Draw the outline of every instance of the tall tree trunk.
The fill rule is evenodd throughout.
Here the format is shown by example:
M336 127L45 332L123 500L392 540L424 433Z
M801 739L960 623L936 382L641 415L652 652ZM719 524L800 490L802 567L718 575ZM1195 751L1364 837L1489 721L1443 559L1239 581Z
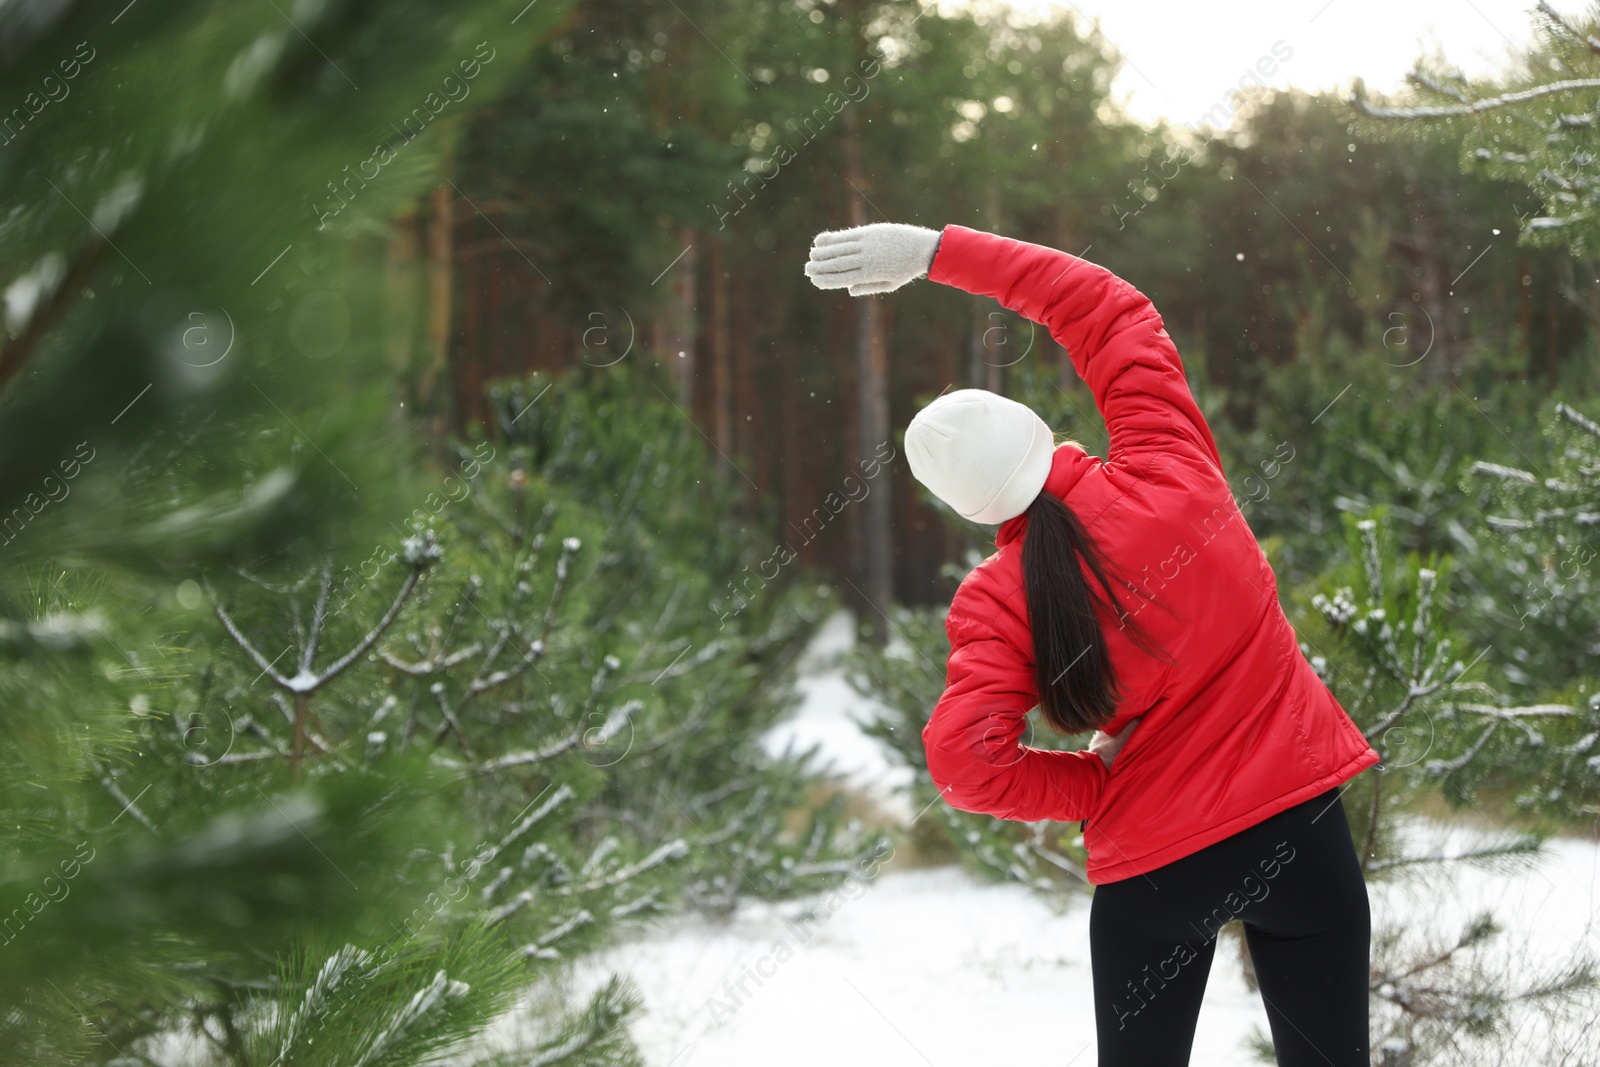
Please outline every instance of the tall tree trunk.
M400 379L403 396L415 418L427 413L433 383L425 380L419 354L422 325L420 310L426 306L421 260L420 219L413 203L394 217L391 225L386 257L386 295L384 323L387 357L391 371Z
M1521 255L1518 259L1514 283L1517 287L1518 301L1518 312L1517 319L1518 341L1522 351L1526 353L1531 352L1532 300L1530 285L1523 284L1522 279L1531 274L1531 265L1526 255Z
M309 713L309 695L302 692L296 694L294 699L290 761L295 777L299 780L303 771L303 761L307 739L307 720Z
M1449 312L1445 295L1446 285L1431 228L1424 223L1421 232L1420 248L1422 272L1420 288L1422 306L1426 322L1416 324L1410 331L1411 343L1428 346L1407 356L1408 360L1422 357L1422 351L1428 352L1422 368L1425 376L1440 382L1455 375L1454 354L1450 346Z
M757 465L750 475L758 486L770 486L775 482L774 473L770 468L771 441L763 432L768 423L761 401L763 392L757 378L761 368L752 360L752 331L755 312L751 298L750 271L741 270L733 275L729 305L733 326L730 346L733 381L733 431L728 452L749 457ZM751 500L748 515L758 515L759 501Z
M984 343L984 335L988 323L986 317L986 298L974 297L969 302L969 332L967 350L967 387L980 389L987 387L986 354Z
M730 350L729 309L730 291L725 250L721 242L712 239L706 251L710 277L709 310L709 324L707 344L711 375L712 435L719 451L714 461L725 468L731 461L730 456L734 449L732 438L732 358Z
M486 262L487 276L485 280L486 298L483 303L487 316L484 344L484 360L490 379L498 378L506 374L508 361L502 346L502 340L506 334L505 324L502 317L503 297L503 288L507 282L502 257L497 255Z
M1561 357L1561 329L1562 309L1559 302L1558 288L1554 285L1547 287L1545 320L1547 325L1546 332L1546 360L1543 377L1548 385L1553 387L1558 380Z
M782 446L777 456L782 489L778 505L779 538L808 565L813 562L813 554L808 549L794 520L798 513L798 501L805 499L805 470L802 457L808 453L802 446L802 421L809 417L798 400L794 402L785 402L778 405ZM804 378L796 378L796 397L804 394L797 391L804 388Z
M453 322L454 242L454 190L442 185L430 193L430 213L427 232L427 270L428 284L426 340L422 377L426 381L436 381L451 364L449 351ZM459 427L477 415L481 395L454 397Z
M674 319L670 331L669 358L676 366L678 389L677 403L692 415L693 409L696 362L698 254L695 246L699 236L693 227L682 227L679 232L680 248L688 249L670 270L673 274L676 298Z
M874 453L880 444L889 441L888 357L880 297L856 298L856 334L858 438L863 460ZM892 517L893 493L890 467L883 467L861 504L860 526L862 550L860 587L873 614L890 611L893 595ZM841 126L846 180L850 188L849 214L852 227L866 224L868 184L861 163L855 110L845 109ZM874 618L872 632L878 645L886 642L888 631L881 618ZM852 31L859 42L860 29Z

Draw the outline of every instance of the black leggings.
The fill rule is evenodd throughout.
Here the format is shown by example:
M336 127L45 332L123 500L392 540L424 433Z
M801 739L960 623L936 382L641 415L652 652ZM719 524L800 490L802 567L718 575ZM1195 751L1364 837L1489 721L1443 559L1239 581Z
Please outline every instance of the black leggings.
M1280 1067L1367 1067L1369 1060L1368 1003L1370 916L1366 889L1337 787L1186 857L1139 875L1096 887L1091 904L1090 939L1100 1067L1180 1067L1188 1062L1219 928L1232 919L1242 920Z

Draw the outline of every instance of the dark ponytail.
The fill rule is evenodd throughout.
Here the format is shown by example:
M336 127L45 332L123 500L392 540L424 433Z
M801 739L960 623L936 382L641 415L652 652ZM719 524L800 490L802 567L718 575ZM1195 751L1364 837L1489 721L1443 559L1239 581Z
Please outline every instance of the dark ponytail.
M1065 503L1050 493L1042 491L1026 511L1028 518L1022 553L1022 570L1033 641L1037 685L1043 718L1055 730L1067 734L1087 732L1103 725L1113 716L1118 698L1117 684L1096 607L1103 600L1116 614L1123 614L1092 538ZM1096 590L1089 580L1090 574L1100 589Z

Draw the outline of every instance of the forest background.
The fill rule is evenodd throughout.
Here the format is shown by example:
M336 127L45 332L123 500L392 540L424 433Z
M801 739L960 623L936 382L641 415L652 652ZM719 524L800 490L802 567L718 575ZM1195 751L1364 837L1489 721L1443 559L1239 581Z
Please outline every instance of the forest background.
M955 520L908 476L899 432L916 408L949 387L981 386L1027 400L1059 431L1103 452L1104 430L1060 345L991 302L921 283L889 299L849 300L811 288L800 270L815 232L868 222L959 223L1049 245L1102 262L1152 297L1180 348L1246 517L1269 553L1304 650L1387 760L1348 800L1373 878L1413 864L1391 822L1435 802L1476 807L1518 833L1478 859L1525 860L1547 832L1592 833L1600 802L1600 539L1600 266L1593 241L1600 55L1595 14L1541 9L1539 47L1490 83L1433 63L1398 103L1265 89L1294 46L1272 39L1189 126L1134 124L1110 102L1117 52L1072 12L1024 19L998 6L949 13L906 0L469 0L444 13L421 1L130 4L119 12L63 0L0 4L0 247L7 331L0 349L0 725L0 1034L17 1062L630 1063L637 998L620 977L582 1004L536 999L525 1041L496 1047L486 1028L573 961L667 913L730 914L742 898L786 898L873 878L900 843L1050 892L1082 892L1073 828L998 826L945 810L909 831L891 826L802 755L770 758L759 738L793 706L795 661L824 616L849 606L863 636L857 681L890 709L875 729L909 766L942 675L941 607L993 533ZM1516 1004L1593 989L1591 968L1444 997L1429 981L1493 932L1477 924L1420 969L1374 964L1375 1036L1423 1062L1466 1037L1492 1041Z

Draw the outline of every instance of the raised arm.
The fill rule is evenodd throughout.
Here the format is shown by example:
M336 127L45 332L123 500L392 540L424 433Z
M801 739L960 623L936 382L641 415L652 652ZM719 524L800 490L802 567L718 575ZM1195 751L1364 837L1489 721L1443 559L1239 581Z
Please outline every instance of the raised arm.
M1212 435L1189 388L1178 353L1151 301L1134 287L1101 266L1057 250L951 224L945 228L929 274L930 280L996 299L1007 308L1042 325L1066 348L1078 373L1088 386L1109 430L1111 462L1135 451L1171 449L1176 443L1191 446L1220 469L1221 464Z
M1179 448L1221 469L1213 437L1188 387L1181 360L1153 305L1142 293L1101 266L1054 249L954 225L939 231L900 224L881 223L818 235L805 272L819 288L847 288L855 297L888 292L924 275L937 282L998 300L1002 305L1042 325L1065 347L1108 424L1111 462Z

